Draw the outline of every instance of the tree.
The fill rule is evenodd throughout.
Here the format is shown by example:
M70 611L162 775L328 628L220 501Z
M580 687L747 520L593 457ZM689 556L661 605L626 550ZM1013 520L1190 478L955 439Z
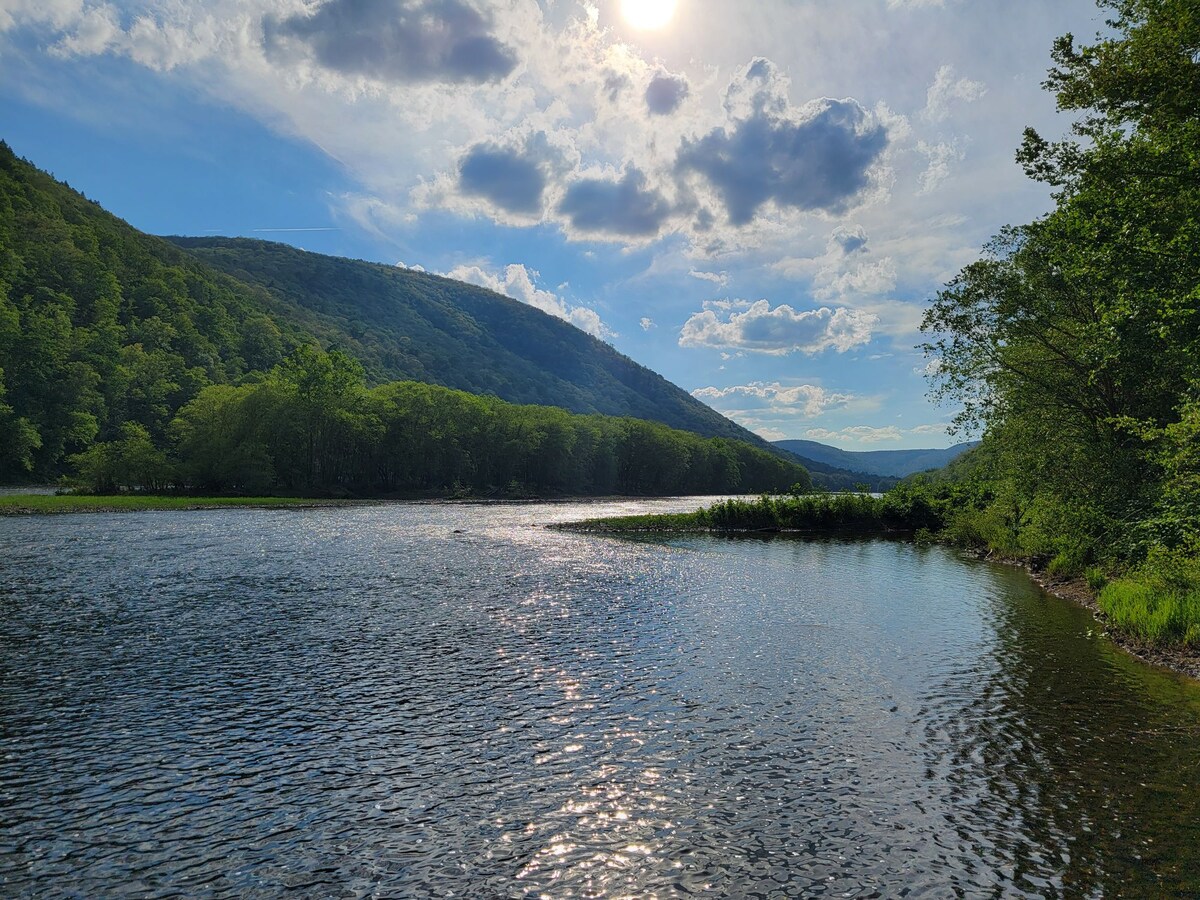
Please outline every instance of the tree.
M1140 554L1132 535L1157 506L1164 474L1158 444L1195 398L1200 372L1200 29L1200 14L1193 0L1101 0L1113 13L1113 35L1079 48L1070 34L1056 41L1047 88L1056 93L1060 109L1081 113L1071 138L1054 144L1028 129L1017 158L1030 176L1055 186L1056 208L1040 221L1003 231L981 260L968 266L937 296L925 318L926 352L938 362L934 395L963 404L958 425L985 429L987 441L999 447L999 477L1009 483L999 493L1015 504L1017 525L1032 543L1054 544L1080 534L1108 552Z

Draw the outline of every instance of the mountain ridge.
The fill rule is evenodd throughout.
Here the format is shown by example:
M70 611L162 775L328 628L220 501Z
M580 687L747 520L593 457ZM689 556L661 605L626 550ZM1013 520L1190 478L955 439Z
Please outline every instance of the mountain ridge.
M378 263L317 254L278 243L242 238L172 236L164 238L200 261L244 283L264 289L282 303L292 303L308 326L363 362L372 381L418 380L518 403L558 406L573 412L633 416L712 437L726 437L769 448L767 442L728 419L656 373L571 324L494 291L441 276ZM482 370L463 364L486 358L498 361L497 367Z
M948 448L932 449L865 451L847 451L814 441L802 440L773 441L774 446L790 453L809 463L832 467L853 473L879 477L901 478L923 471L942 468L967 451L978 445L977 441L959 443Z
M0 140L0 479L54 478L63 473L72 457L98 442L116 440L127 422L143 426L154 443L166 446L174 414L209 384L241 384L262 376L299 347L313 342L360 357L374 383L411 379L506 400L657 422L708 437L732 438L766 449L769 445L662 377L570 324L527 305L479 287L395 267L305 253L285 245L239 239L165 239L146 234L18 155Z

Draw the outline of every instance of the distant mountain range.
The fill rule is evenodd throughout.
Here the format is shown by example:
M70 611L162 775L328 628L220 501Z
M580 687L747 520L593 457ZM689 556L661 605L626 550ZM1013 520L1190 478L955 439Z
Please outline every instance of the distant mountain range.
M798 457L815 475L831 468L840 473L899 479L915 473L944 467L967 451L978 445L978 442L965 442L943 449L889 450L877 451L847 451L817 442L804 440L775 441L773 445Z

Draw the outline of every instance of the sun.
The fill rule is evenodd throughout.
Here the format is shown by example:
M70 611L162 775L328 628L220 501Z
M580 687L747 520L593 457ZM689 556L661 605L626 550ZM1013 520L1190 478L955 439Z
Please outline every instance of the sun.
M638 30L658 30L669 24L675 14L678 0L621 0L621 12L624 19L629 25Z

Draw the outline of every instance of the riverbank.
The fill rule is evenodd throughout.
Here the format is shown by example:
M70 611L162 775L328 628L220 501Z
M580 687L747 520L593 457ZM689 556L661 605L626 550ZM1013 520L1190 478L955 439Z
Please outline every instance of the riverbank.
M920 499L900 493L890 493L881 497L863 494L764 496L751 500L729 499L689 513L600 518L554 526L561 529L596 534L676 533L834 533L866 536L913 533L939 525L935 512Z
M1181 644L1165 644L1150 642L1115 625L1109 615L1100 605L1099 592L1095 590L1082 578L1052 576L1031 566L1028 562L1009 559L996 559L982 555L978 557L1024 569L1035 583L1048 593L1089 610L1108 638L1124 651L1146 663L1167 669L1200 682L1200 648Z
M98 513L160 511L203 510L234 508L259 509L302 509L374 505L381 501L362 500L273 497L204 497L137 495L100 496L84 495L54 495L28 494L0 496L0 516L46 515L94 512Z

